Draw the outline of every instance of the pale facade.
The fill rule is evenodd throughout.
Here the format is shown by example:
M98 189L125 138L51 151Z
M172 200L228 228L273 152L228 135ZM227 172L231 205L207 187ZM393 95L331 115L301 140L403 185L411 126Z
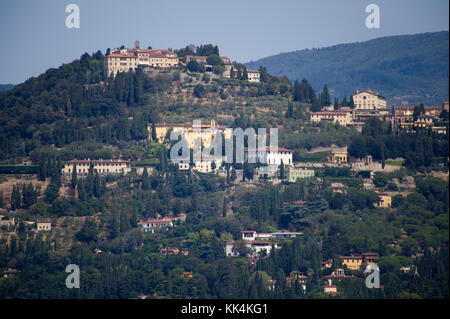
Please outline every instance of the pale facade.
M163 218L159 219L149 219L138 222L138 225L140 225L143 232L150 232L154 233L157 230L166 230L173 226L173 224L172 219L168 218Z
M131 70L133 71L140 65L155 68L173 68L179 66L179 59L176 54L170 49L141 49L137 47L134 49L128 49L114 50L104 58L104 66L107 76L116 76L118 72L127 72Z
M276 249L280 248L279 247L277 243L273 243L269 241L261 241L256 240L252 241L246 241L245 244L250 250L251 248L251 255L255 255L261 253L264 249L268 255L270 253L272 249L272 246ZM231 256L235 257L240 255L235 251L233 251L234 243L235 242L227 242L226 245L225 250L226 256Z
M353 94L353 101L355 106L355 110L361 110L359 109L365 110L378 109L376 110L383 109L387 109L387 102L386 98L376 93L369 89L370 90L359 92L358 90L356 94Z
M260 72L256 70L247 70L248 80L250 82L255 82L259 83L260 81Z
M245 148L245 159L250 163L266 163L270 165L272 164L277 165L281 165L282 162L285 165L293 165L293 154L292 150L287 149L279 147L275 150L271 150L269 146L265 148L249 149Z
M104 67L106 71L107 77L111 76L115 77L118 72L127 72L131 70L134 71L137 67L139 63L137 56L133 54L128 54L114 53L116 54L111 54L105 57Z
M37 231L50 231L51 229L51 223L43 222L38 222L36 223L37 227Z
M378 207L386 208L390 208L392 204L392 197L389 195L380 193L378 194L380 198L378 202L375 203L375 206Z
M347 126L353 123L353 119L351 111L323 111L321 112L310 112L309 114L311 123L312 122L329 121L329 122L338 123L343 126Z
M201 144L205 147L209 147L217 134L220 132L225 139L229 139L232 133L232 129L221 126L216 124L215 120L211 120L210 124L187 124L177 123L173 124L159 123L155 125L156 136L159 143L162 143L170 131L179 134L188 142L189 148L194 148L196 141ZM150 124L148 127L149 135L150 139L152 135L152 128Z
M309 169L303 168L305 169L297 168L289 168L287 171L287 180L290 182L294 182L298 179L301 179L314 177L315 173L315 171L311 169Z
M72 174L74 165L78 175L88 174L91 163L93 165L94 173L105 174L119 174L123 173L126 174L130 172L131 170L130 162L123 160L71 160L66 162L62 170L62 174Z

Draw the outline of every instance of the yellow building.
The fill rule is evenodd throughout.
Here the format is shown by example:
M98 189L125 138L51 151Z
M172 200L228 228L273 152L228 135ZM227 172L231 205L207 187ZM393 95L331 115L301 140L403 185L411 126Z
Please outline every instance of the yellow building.
M356 94L353 94L353 101L355 106L355 110L382 110L387 109L387 102L386 98L376 93L369 89L370 90L359 92L358 90Z
M362 256L340 256L340 258L342 262L343 265L347 266L348 269L355 270L359 270L363 262L363 260Z
M229 139L232 134L232 129L222 126L216 124L215 120L211 120L210 124L187 124L177 123L173 124L165 123L161 123L155 124L156 136L159 143L162 143L166 137L170 138L170 136L167 136L170 131L179 132L182 136L188 143L190 148L194 148L196 141L201 141L204 147L209 147L214 139L217 133L219 132L223 135L225 139ZM150 124L148 127L149 135L150 139L152 135L152 129Z
M381 193L379 193L380 200L377 202L375 204L376 207L390 208L392 204L392 197L389 195Z
M123 160L71 160L66 162L62 170L62 174L72 174L74 164L78 175L87 175L91 164L93 165L94 173L105 174L118 174L122 173L126 174L131 171L130 162Z
M346 151L341 151L335 150L331 152L331 153L328 157L328 161L332 163L347 163L348 161L348 152Z
M104 67L107 75L115 77L118 72L127 72L131 69L133 71L140 65L156 68L172 68L178 66L179 62L179 59L176 54L170 49L141 49L137 47L134 49L128 49L114 50L104 58Z
M104 66L107 76L111 76L115 77L118 72L127 72L131 70L133 71L137 68L138 64L138 59L136 55L132 54L127 54L116 53L105 56L104 61Z

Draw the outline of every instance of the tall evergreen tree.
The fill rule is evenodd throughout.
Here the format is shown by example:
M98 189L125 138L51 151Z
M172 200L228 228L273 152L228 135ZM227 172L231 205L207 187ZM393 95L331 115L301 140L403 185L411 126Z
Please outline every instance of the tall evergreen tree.
M70 185L72 189L75 189L78 182L76 167L76 164L74 164L72 170L72 172L71 185Z
M283 161L281 161L280 168L280 179L283 180L285 179L285 169Z
M2 190L1 192L0 190L0 208L3 208L5 205L3 194Z
M15 186L14 184L13 189L11 196L11 209L14 211L20 208L21 204L21 196L19 187L16 184Z
M323 90L322 94L321 95L321 105L323 106L332 104L331 103L331 99L328 88L327 84L325 84Z
M294 111L293 109L293 105L291 101L289 101L288 106L288 108L285 115L286 118L292 118L293 116Z
M157 141L157 137L156 132L155 124L156 123L152 122L151 129L152 130L151 134L152 140L156 142Z
M148 174L147 169L148 168L144 167L142 177L142 189L145 190L149 190L150 188L150 183Z

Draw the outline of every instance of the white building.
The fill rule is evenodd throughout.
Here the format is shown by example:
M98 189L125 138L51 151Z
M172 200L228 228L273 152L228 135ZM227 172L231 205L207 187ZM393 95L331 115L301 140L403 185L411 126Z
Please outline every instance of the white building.
M300 232L285 232L263 233L258 233L255 231L247 230L241 231L242 235L242 240L248 241L261 240L285 239L292 238L302 235L302 233Z
M255 82L259 83L260 81L260 71L254 70L247 70L248 80L250 82Z
M248 248L251 249L251 255L255 255L260 253L261 251L265 250L269 255L273 247L277 249L280 248L277 242L273 240L279 239L294 238L301 235L303 233L295 232L285 232L263 233L258 233L255 231L248 230L244 230L242 233L242 239L245 243ZM227 242L225 248L226 256L238 256L237 252L233 251L234 242Z
M276 249L280 248L279 247L277 243L268 241L256 240L252 240L254 241L245 241L246 246L250 249L251 249L251 255L255 255L261 253L261 251L265 250L267 254L270 254L272 247L272 246ZM235 257L239 255L236 251L233 251L234 243L235 242L228 242L227 241L225 250L226 256L233 257Z
M51 223L45 222L37 222L37 231L50 231L51 229Z
M293 151L285 148L279 147L273 150L272 151L268 145L267 147L263 148L250 149L246 148L245 151L245 160L251 163L264 163L277 165L281 165L282 162L285 165L293 165Z
M173 227L173 224L172 219L168 218L162 218L160 219L151 219L143 220L138 222L138 225L140 225L143 232L150 232L154 233L156 229L157 230L167 230L171 227Z

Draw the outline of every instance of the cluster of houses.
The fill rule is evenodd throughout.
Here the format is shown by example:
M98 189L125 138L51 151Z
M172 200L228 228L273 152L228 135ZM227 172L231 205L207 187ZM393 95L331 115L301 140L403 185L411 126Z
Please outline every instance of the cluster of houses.
M36 226L35 231L51 231L52 227L51 223L49 222L40 222L24 221L25 224L30 225L34 225ZM0 215L0 227L10 227L15 225L16 223L15 218L13 217L9 219L5 219L3 215Z
M137 67L165 69L175 68L180 66L185 67L190 61L194 60L204 67L207 72L212 71L213 67L207 63L207 56L187 55L183 57L178 57L176 53L171 48L165 49L141 49L139 41L135 41L135 48L127 48L111 50L104 58L104 67L106 75L115 77L120 72L134 71ZM224 56L220 56L225 68L222 76L230 79L232 72L238 72L234 65L228 57ZM260 82L260 72L256 70L247 70L248 82Z
M360 255L342 256L338 256L343 266L352 271L364 271L369 264L376 264L379 257L378 253L368 252ZM359 278L353 275L347 275L344 268L337 268L328 275L322 276L324 288L323 292L328 295L335 296L339 294L336 283L346 279L354 280ZM307 283L312 278L300 271L294 269L286 279L286 283L289 285L293 285L297 282L305 292ZM329 259L321 263L321 270L332 268L333 260Z
M315 122L326 121L334 123L338 123L343 126L349 127L353 127L359 131L361 131L366 119L375 117L387 122L391 122L394 129L400 128L425 127L429 127L434 131L438 133L446 133L446 127L433 126L433 120L438 119L443 109L449 110L448 101L443 102L442 106L424 106L424 114L419 115L415 120L413 115L415 106L404 105L398 106L394 105L392 108L392 113L390 113L387 107L387 101L385 97L378 94L369 89L361 92L357 91L352 97L353 98L354 108L346 107L342 107L335 109L333 105L323 107L322 111L318 112L310 112L309 117L311 122Z
M374 204L375 207L388 208L392 207L392 196L386 193L377 191L376 192L379 198ZM333 182L330 187L333 193L337 193L346 194L347 192L347 186L339 182Z

